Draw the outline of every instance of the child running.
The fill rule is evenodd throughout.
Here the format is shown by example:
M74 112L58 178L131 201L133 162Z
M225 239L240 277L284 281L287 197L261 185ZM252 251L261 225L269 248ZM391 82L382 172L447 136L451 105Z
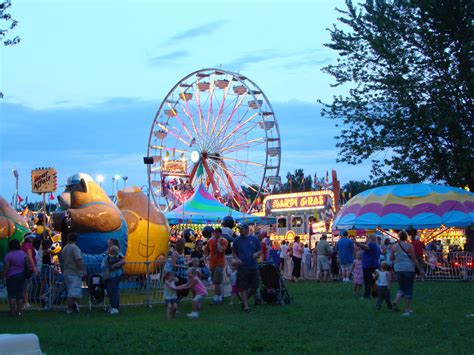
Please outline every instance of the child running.
M178 281L173 271L167 271L164 277L164 299L167 309L167 319L170 320L175 316L178 310L177 294L176 291L179 290L184 289L186 285L176 286L175 282Z
M200 278L200 274L199 270L195 268L191 268L188 273L188 282L186 286L191 289L193 294L192 305L192 312L186 315L190 318L199 318L199 312L201 308L202 302L208 294L207 290Z
M356 259L354 261L352 268L352 272L353 284L354 286L353 291L354 295L359 296L361 292L363 283L363 274L361 257L361 253L357 251L356 255Z

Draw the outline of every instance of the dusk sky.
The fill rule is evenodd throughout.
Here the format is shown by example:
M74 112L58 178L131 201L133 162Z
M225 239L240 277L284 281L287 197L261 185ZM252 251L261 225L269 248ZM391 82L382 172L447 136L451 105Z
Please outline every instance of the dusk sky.
M337 169L342 184L351 179L367 179L369 172L368 166L351 166L336 163L337 152L334 137L337 133L335 122L320 117L319 99L328 102L333 95L344 93L347 88L331 88L332 78L320 71L321 67L337 60L336 54L322 45L330 40L326 28L333 26L339 14L334 9L344 7L343 1L158 1L35 1L14 0L10 14L20 23L12 34L21 36L21 42L13 47L0 47L1 89L5 96L0 105L0 194L10 201L16 187L11 169L18 169L20 176L20 195L32 201L40 198L31 194L30 171L36 167L51 166L59 170L58 183L64 184L68 176L78 172L105 176L104 187L110 194L112 187L112 176L116 174L129 176L128 185L143 185L148 181L142 159L146 154L148 137L154 116L165 95L182 77L198 69L216 67L240 72L258 84L272 103L281 131L282 154L281 175L284 181L287 172L303 167L306 174L322 176L330 169Z

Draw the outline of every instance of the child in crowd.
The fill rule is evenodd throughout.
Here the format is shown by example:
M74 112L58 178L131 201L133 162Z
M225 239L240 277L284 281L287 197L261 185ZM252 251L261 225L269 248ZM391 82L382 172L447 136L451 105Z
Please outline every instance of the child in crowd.
M381 263L380 269L377 269L373 275L376 283L377 289L377 299L376 308L381 309L383 301L385 301L388 309L392 309L392 304L390 298L390 289L389 287L391 279L391 274L389 270L389 265L385 261Z
M174 317L178 310L177 294L176 291L182 286L176 286L175 282L177 282L177 277L176 279L173 271L167 271L164 277L164 299L167 309L167 319L169 320Z
M201 308L202 302L208 294L208 292L205 286L201 280L199 270L193 267L188 272L188 282L186 286L191 289L193 294L192 307L192 312L186 315L190 318L199 318L199 312Z
M361 252L356 252L356 258L354 261L352 268L352 275L354 287L353 290L354 295L359 296L361 292L363 283L363 277L362 262L361 258L362 254Z
M229 303L231 305L235 304L234 303L235 298L238 298L239 292L238 288L237 287L237 265L234 261L231 266L230 278L231 288L232 286L231 293L231 299Z

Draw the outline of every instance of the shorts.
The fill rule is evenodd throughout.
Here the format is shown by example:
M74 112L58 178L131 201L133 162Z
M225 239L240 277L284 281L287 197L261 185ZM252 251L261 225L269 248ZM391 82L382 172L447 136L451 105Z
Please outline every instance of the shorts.
M15 274L11 276L6 279L6 285L8 297L8 299L14 299L18 300L23 298L23 294L25 283L25 279L23 273L19 273L21 274Z
M64 281L66 286L67 292L67 297L70 298L81 298L82 296L82 277L75 275L64 275Z
M170 299L165 299L165 304L168 305L174 306L177 305L177 298L172 298Z
M406 299L412 299L413 295L413 288L415 276L415 272L409 272L403 271L401 272L396 272L397 279L399 284L399 292L401 292Z
M345 264L340 264L341 269L343 273L346 272L350 272L352 269L353 263L349 263Z
M237 280L236 284L239 290L246 290L251 289L255 290L258 288L259 284L259 276L258 269L238 269L237 274Z
M329 261L328 256L324 255L318 255L317 258L317 270L329 271Z
M211 268L211 279L213 284L221 284L223 281L223 267L217 266L213 268Z
M195 295L192 300L193 301L197 303L201 303L205 298L205 296L203 295Z

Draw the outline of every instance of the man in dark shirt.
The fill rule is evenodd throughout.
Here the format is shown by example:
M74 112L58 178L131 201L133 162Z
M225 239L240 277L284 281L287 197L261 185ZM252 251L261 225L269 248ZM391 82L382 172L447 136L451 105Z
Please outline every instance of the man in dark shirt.
M261 253L261 248L260 241L254 236L249 235L249 226L244 223L237 225L241 235L234 240L232 248L234 259L238 266L237 273L237 285L242 299L243 309L246 313L250 311L248 300L255 292L259 285L258 265L257 260Z

